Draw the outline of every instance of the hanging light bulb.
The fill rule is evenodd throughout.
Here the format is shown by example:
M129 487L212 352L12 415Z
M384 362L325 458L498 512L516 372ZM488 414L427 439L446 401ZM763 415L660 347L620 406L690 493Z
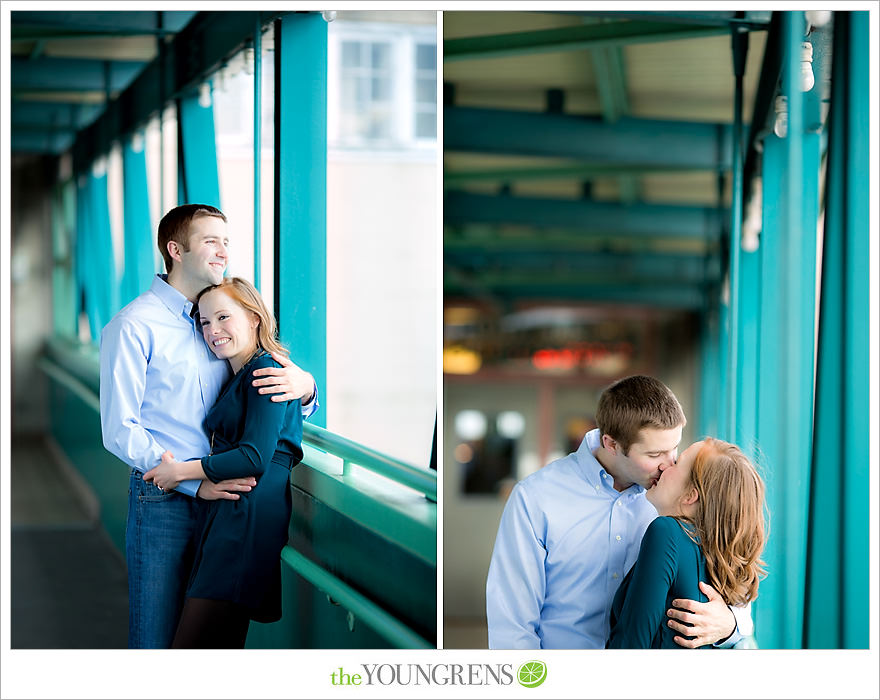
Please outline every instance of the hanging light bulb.
M323 19L327 22L331 22L335 20L337 15L337 11L323 11L322 13Z
M813 52L812 44L808 41L802 43L801 57L800 88L802 92L810 91L814 85L815 81L812 68Z
M817 28L825 26L830 21L832 13L831 11L824 11L808 10L805 14L807 22L813 27Z
M775 104L775 111L776 115L773 130L775 135L780 138L784 138L787 134L788 123L787 100L785 96L780 95L776 97Z
M198 102L201 108L209 108L211 105L211 96L210 87L209 83L206 81L200 84L199 91L199 97Z
M243 69L245 74L249 75L253 75L254 73L255 55L253 47L247 47L244 52L244 64Z
M145 143L143 133L137 132L132 136L131 143L131 148L134 153L140 153L143 151Z

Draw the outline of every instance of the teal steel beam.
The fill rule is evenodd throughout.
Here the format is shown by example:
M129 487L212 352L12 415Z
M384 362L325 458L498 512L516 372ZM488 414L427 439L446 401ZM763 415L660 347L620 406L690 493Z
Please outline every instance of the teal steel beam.
M544 248L541 237L533 237L529 246L519 246L514 250L503 249L503 240L492 250L482 247L477 240L466 246L444 246L444 264L448 267L457 267L461 269L506 271L517 274L544 275L566 274L597 275L601 278L611 277L620 280L676 280L694 283L720 283L721 273L720 258L716 255L709 256L646 252L613 253L570 248L552 251Z
M446 39L444 43L444 62L528 55L551 52L580 50L603 46L615 46L687 39L718 35L729 32L727 27L651 22L632 21L603 24L582 25L504 34Z
M728 387L728 426L727 433L730 440L735 440L739 418L737 402L741 390L738 365L740 322L739 312L740 256L742 232L743 198L742 114L743 96L743 83L748 45L748 34L734 28L732 32L732 58L735 79L734 96L732 173L733 177L731 210L732 218L729 254L730 316Z
M621 166L699 168L712 171L729 169L731 125L623 117L613 124L605 123L602 119L563 114L448 106L444 110L444 150L448 152L469 152L568 158L583 160L595 164Z
M101 154L104 147L115 139L143 127L164 105L164 101L174 99L194 89L227 60L244 46L251 37L251 28L258 19L266 23L279 13L242 12L201 12L169 43L161 42L162 47L157 56L107 108L95 122L81 132L73 147L74 171L79 172L89 167L94 158Z
M607 123L614 123L629 112L629 104L626 92L626 76L623 64L623 52L621 46L596 47L590 50L603 117ZM624 175L618 178L619 199L626 203L634 203L638 198L638 182L632 177Z
M728 27L741 27L748 30L756 31L765 30L770 21L772 12L766 11L748 11L744 12L728 11L631 11L614 9L603 11L575 11L565 13L578 15L584 17L612 17L616 19L639 20L647 20L655 22L672 22L684 24L700 24L709 26Z
M109 64L110 89L116 91L126 88L147 64L142 61L108 61L88 59L64 58L48 56L35 60L13 56L10 62L10 88L18 91L45 90L71 92L105 90L105 64Z
M53 328L55 333L75 337L77 326L76 282L73 273L73 238L75 209L75 184L69 180L55 185L52 195L52 204L51 208L53 265L52 270L52 302Z
M863 486L870 481L868 375L869 279L868 260L869 238L868 196L861 180L868 166L868 12L835 13L834 51L826 200L819 321L815 425L812 459L804 629L805 646L812 648L868 648L868 617L863 613L869 606L869 497Z
M150 222L149 194L147 180L147 169L143 135L139 135L138 140L140 145L137 151L130 140L123 148L123 211L124 233L124 266L121 289L121 304L127 303L150 287L156 268L154 260L154 237Z
M668 174L694 172L700 172L706 170L702 166L647 164L617 164L611 163L593 164L584 163L575 165L543 166L537 167L518 167L462 170L445 170L443 178L444 188L454 188L462 184L473 182L502 182L523 181L567 180L580 180L599 177L613 177L622 178L657 173Z
M848 399L848 419L843 443L847 450L848 483L866 485L870 483L868 437L870 432L869 415L869 310L870 306L868 256L864 253L869 249L869 192L862 179L869 170L871 136L868 128L870 47L869 38L869 12L862 11L850 13L850 40L847 46L850 88L847 127L850 141L848 151L846 246L847 266L845 311L847 315L847 337L845 386ZM845 525L848 536L843 540L844 560L847 573L844 583L844 620L843 643L846 648L868 648L868 621L863 612L869 608L869 538L867 526L870 516L867 489L863 489L858 498L847 502Z
M484 290L484 294L499 302L510 299L542 301L580 301L603 302L663 308L694 310L702 309L705 304L706 293L700 286L681 283L643 284L639 286L610 279L597 284L586 284L583 275L555 276L551 279L535 279L523 275L483 274L466 275L460 272L455 279L444 282L444 296L472 296L471 289Z
M262 23L258 18L255 22L253 47L254 53L254 95L253 118L254 122L253 145L254 179L254 200L253 204L254 214L253 220L254 242L254 284L257 290L261 290L261 259L262 255L261 240L261 131L262 120L261 116L262 84Z
M447 191L444 200L444 222L451 226L476 223L489 224L509 223L545 228L575 229L587 234L613 235L622 237L673 238L707 241L718 240L719 232L718 209L705 207L649 204L625 205L587 200L573 200L477 194L460 191Z
M11 11L11 40L31 38L35 35L44 36L50 35L54 32L69 33L75 36L84 34L98 36L164 35L179 32L193 17L196 13L191 11L163 11L163 29L156 29L155 12L149 11L123 11L115 10L110 12L102 11Z
M327 295L326 257L327 103L327 25L320 13L291 13L281 20L275 34L276 74L275 206L276 248L276 310L281 340L290 348L293 359L313 375L320 388L326 387ZM326 400L322 400L323 408L311 421L326 428Z
M178 102L178 119L180 139L178 145L180 156L178 163L178 172L183 184L182 203L195 203L211 205L222 210L220 198L213 106L213 102L206 106L202 106L198 95L190 95L181 98Z

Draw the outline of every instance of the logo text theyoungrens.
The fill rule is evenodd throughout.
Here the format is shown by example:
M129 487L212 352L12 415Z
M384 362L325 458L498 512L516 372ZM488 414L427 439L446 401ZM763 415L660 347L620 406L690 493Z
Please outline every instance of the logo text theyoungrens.
M355 672L345 671L341 666L330 674L331 684L335 686L379 685L412 685L419 686L440 685L511 685L514 681L514 673L512 664L361 664L360 670Z

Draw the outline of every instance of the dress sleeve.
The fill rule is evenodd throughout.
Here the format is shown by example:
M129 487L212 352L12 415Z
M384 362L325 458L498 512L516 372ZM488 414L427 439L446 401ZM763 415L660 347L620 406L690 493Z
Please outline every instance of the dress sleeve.
M252 384L252 373L254 369L271 365L278 366L268 357L259 359L245 371L249 374L241 380L246 388L240 405L235 395L229 394L220 400L232 402L228 409L242 412L244 419L242 436L237 446L226 451L205 457L201 461L206 475L211 481L216 482L226 479L250 476L261 476L275 453L285 421L288 404L293 403L300 411L299 400L291 402L273 402L269 395L261 395Z
M667 596L674 580L679 556L675 528L681 527L672 518L658 517L648 527L642 541L638 558L633 567L629 584L618 620L610 632L608 648L651 648L652 641L663 624L667 608Z
M514 489L505 507L499 527L488 573L486 592L489 648L494 649L541 649L541 640L537 632L546 588L545 569L546 549L536 530L529 507L528 494L519 483Z

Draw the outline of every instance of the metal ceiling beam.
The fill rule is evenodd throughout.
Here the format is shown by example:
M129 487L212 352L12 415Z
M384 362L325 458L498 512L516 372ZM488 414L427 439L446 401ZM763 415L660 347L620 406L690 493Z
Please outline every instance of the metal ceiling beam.
M599 118L559 114L462 107L445 107L444 112L444 151L451 151L572 158L606 164L652 167L681 167L711 170L726 170L730 169L731 127L727 124L696 123L624 117L614 124L608 124Z
M59 154L70 148L74 141L74 136L73 132L61 133L51 133L47 130L38 132L15 130L11 133L10 144L11 152L32 153L46 153Z
M575 229L591 235L631 237L715 240L720 236L721 220L728 213L724 210L707 207L642 204L628 206L606 202L517 197L508 195L486 195L447 190L444 200L444 223L454 226L473 223L496 224L517 224L543 228Z
M639 176L654 173L666 173L703 172L705 167L665 165L623 165L611 163L607 164L584 164L565 166L476 169L470 170L445 170L443 184L447 188L470 182L499 182L561 180L578 180L605 177Z
M558 275L543 277L481 273L467 276L461 275L459 279L466 278L468 284L478 286L497 299L572 301L584 301L618 303L645 306L696 310L704 308L710 295L708 290L698 285L672 284L617 285L605 283L591 283L588 275L564 277ZM444 294L448 296L468 294L461 282L444 273Z
M11 40L104 36L161 35L178 32L189 22L196 13L191 11L170 11L162 12L162 25L160 29L157 20L158 11L108 11L87 12L51 11L13 11L11 15Z
M767 28L772 13L768 11L746 11L744 18L738 18L736 11L669 11L665 12L649 11L581 11L567 12L563 14L573 14L584 17L612 17L616 19L642 20L723 27L739 26L754 30L762 30Z
M103 114L87 129L81 132L74 147L74 168L78 171L88 167L93 159L106 151L112 141L141 127L159 110L163 100L169 101L195 88L249 41L257 21L267 22L284 13L270 12L201 12L165 47L165 51L147 66L125 91L109 104Z
M640 21L628 21L603 24L579 25L550 29L492 35L446 39L444 43L444 62L528 55L539 53L580 50L602 46L608 46L669 41L727 34L729 30L727 26L664 23Z
M86 126L94 120L103 109L103 105L72 103L23 101L17 100L10 104L10 124L14 130L24 126L48 128L53 126L71 128L78 130Z
M498 245L490 248L479 242L468 243L445 241L444 246L444 264L466 270L501 271L543 275L589 275L595 279L628 280L635 282L642 280L664 280L695 283L716 283L721 281L721 265L720 256L645 253L629 254L621 253L548 250L542 247L541 237L532 237L532 247L517 246L514 250L504 248L504 242L496 240Z
M144 67L145 63L138 61L107 61L88 59L44 57L33 60L29 58L12 57L10 68L10 85L13 91L63 91L67 92L105 90L105 68L109 62L110 90L115 91L124 89Z

